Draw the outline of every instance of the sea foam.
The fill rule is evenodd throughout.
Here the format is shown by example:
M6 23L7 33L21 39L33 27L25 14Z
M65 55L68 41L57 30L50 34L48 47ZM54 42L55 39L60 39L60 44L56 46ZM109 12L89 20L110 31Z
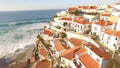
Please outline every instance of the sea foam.
M46 26L47 21L46 23L35 23L31 24L27 25L29 24L23 26L19 26L17 29L11 30L5 33L0 35L0 40L1 38L0 43L0 51L1 49L0 53L0 57L3 57L8 54L13 53L18 49L22 49L27 45L35 44L36 40L36 36L37 36L40 31L41 33L41 29L42 29L45 24Z

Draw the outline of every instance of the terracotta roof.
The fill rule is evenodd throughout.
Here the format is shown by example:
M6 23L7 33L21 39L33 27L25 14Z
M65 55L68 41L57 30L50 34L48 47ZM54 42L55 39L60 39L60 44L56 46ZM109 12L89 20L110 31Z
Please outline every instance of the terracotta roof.
M72 21L72 18L64 18L66 17L58 19L61 20Z
M108 30L106 31L102 31L105 33L109 35L114 35L112 36L120 37L120 31L114 30Z
M118 31L114 30L108 30L106 31L102 31L105 33L109 35L112 35Z
M61 56L69 60L73 59L74 57L75 59L75 53L74 52L82 47L78 46L77 46L75 47L64 50L65 51L61 53Z
M89 6L81 6L82 9L89 9L91 7Z
M67 10L70 12L74 12L78 10L78 8L74 7L72 7Z
M59 51L67 49L69 49L69 46L68 48L67 44L64 43L60 40L55 40L54 42L56 50Z
M84 64L86 68L99 68L99 65L90 55L86 54L86 55L80 57L79 60Z
M102 14L102 16L110 17L112 15L110 14Z
M97 9L97 6L90 6L90 9Z
M82 40L75 38L70 38L69 41L75 46L81 46L82 48Z
M113 34L113 35L117 37L120 37L120 31L118 31Z
M50 68L52 66L50 64L52 63L48 60L41 60L43 61L38 61L35 67L36 68Z
M48 29L44 29L43 34L50 35L48 36L53 36L53 32L52 32Z
M112 25L112 22L108 21L100 20L99 22L95 22L95 24L102 26Z
M59 51L66 49L61 45L57 45L59 46L55 46L56 50Z
M73 60L71 59L75 58L75 56L74 51L69 50L71 51L67 50L64 52L63 53L61 56L69 60Z
M111 60L111 57L104 52L102 51L94 45L92 44L87 44L86 46L88 47L96 54L100 57L106 60Z
M74 19L74 22L81 24L90 24L92 23L88 21L83 19Z
M88 51L86 50L88 49L82 48L80 48L77 52L78 55L80 55Z

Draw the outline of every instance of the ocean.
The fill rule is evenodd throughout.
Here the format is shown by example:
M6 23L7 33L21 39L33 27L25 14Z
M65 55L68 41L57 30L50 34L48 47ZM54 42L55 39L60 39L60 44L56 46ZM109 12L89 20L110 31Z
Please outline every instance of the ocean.
M36 40L36 35L37 37L38 33L40 33L43 28L43 26L50 22L50 21L52 18L56 13L61 11L65 9L57 9L55 10L39 10L23 11L14 11L0 12L0 57L4 57L6 55L10 53L14 53L15 50L22 48L24 48L26 45L35 44Z

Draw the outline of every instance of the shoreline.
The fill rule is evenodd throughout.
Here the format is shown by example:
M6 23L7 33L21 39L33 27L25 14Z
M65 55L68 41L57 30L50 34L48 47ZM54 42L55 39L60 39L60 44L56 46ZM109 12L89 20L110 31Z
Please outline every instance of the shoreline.
M17 49L14 53L8 54L5 56L0 58L0 67L4 68L8 67L9 68L9 67L18 65L23 63L27 63L29 59L30 59L33 54L33 50L35 49L36 45L34 44L30 44L32 45L26 45L25 47L21 49Z

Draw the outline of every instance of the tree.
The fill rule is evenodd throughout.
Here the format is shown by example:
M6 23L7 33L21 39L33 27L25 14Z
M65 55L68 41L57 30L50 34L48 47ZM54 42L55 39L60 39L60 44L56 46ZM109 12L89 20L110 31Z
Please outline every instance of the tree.
M65 22L64 21L63 26L67 26L67 24L69 23Z
M81 11L77 10L74 12L70 12L68 13L73 14L77 16L79 15Z
M66 33L62 32L60 33L61 37L62 38L66 38L67 37Z
M113 59L108 63L106 68L118 68L118 62L114 59Z

